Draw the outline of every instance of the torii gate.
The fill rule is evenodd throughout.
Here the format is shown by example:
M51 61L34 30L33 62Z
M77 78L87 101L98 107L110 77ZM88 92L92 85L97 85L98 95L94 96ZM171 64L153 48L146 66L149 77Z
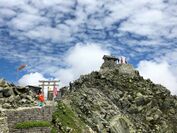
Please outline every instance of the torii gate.
M40 81L40 85L38 85L42 87L42 91L44 95L44 87L48 87L48 91L47 100L49 99L50 100L54 99L53 98L53 91L54 87L60 86L59 85L58 83L61 81L57 80L48 81L46 80L40 80L39 83ZM50 88L49 87L52 87L52 89ZM52 95L51 97L49 96Z

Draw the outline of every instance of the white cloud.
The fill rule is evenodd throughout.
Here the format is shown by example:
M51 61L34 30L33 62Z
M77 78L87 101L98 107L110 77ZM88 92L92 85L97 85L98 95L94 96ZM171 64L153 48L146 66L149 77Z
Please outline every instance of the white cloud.
M0 45L0 57L12 61L21 62L29 64L30 71L34 72L38 72L56 77L62 77L65 85L70 80L75 79L80 73L86 73L100 65L92 63L101 59L101 57L95 59L90 52L84 49L86 48L96 53L102 53L103 49L92 46L77 45L66 54L67 49L76 42L98 42L103 45L107 42L112 53L118 53L118 52L127 54L131 57L137 58L147 53L148 58L151 57L157 58L164 55L168 56L173 64L172 66L166 59L173 71L176 71L176 50L172 56L169 51L175 48L171 45L176 45L177 29L177 18L176 14L177 10L177 5L175 1L153 0L155 1L143 0L123 0L125 1L117 0L97 0L99 1L91 0L65 0L67 1L59 0L12 0L0 0L0 13L2 17L0 19L0 27L7 26L7 28L3 28ZM69 68L61 68L65 65L62 61L63 55L66 55L65 63L69 65ZM135 38L139 35L143 35L143 38ZM63 71L67 76L64 80ZM86 51L79 54L77 51ZM77 58L80 60L73 59L72 56ZM83 61L83 57L88 59ZM86 65L88 61L91 65ZM174 54L175 58L171 58ZM165 45L165 48L160 46ZM99 55L95 55L96 58ZM164 57L160 57L160 58L164 59ZM58 67L61 70L57 70Z
M41 33L40 40L43 36L45 40L47 35L49 39L60 41L63 39L56 39L56 35L59 38L64 38L65 41L71 40L72 35L76 34L78 30L82 30L81 24L85 24L88 27L101 29L108 28L115 23L120 22L118 21L126 19L118 28L119 32L129 32L141 35L145 35L154 40L159 39L159 38L163 40L162 36L172 39L176 37L176 30L172 30L176 25L177 18L175 14L176 6L172 1L166 2L162 0L157 0L153 1L145 0L140 1L138 0L126 0L122 1L108 0L99 1L89 0L78 0L77 2L72 0L63 1L61 0L52 0L54 1L42 0L37 1L35 0L28 1L18 0L20 1L13 0L9 0L8 5L6 0L1 0L0 4L5 12L7 12L7 16L11 16L11 14L17 14L13 19L8 22L12 29L29 30L27 36L35 40ZM16 36L23 36L27 34L19 34L16 30ZM53 21L56 25L55 29L52 29ZM51 32L54 33L54 37L50 35ZM72 18L68 17L68 15L75 16ZM17 10L10 10L12 9L19 9ZM40 29L38 28L40 24Z
M177 95L177 77L176 77L171 69L170 65L166 62L162 62L158 63L153 61L148 61L144 60L142 61L138 64L138 68L137 68L142 76L147 79L148 78L150 78L154 83L161 84L171 91L171 93Z
M36 72L34 73L32 73L24 75L23 77L18 80L18 84L22 86L33 85L34 86L38 86L39 84L39 80L45 80L44 76L40 73Z
M151 39L145 45L148 43L150 45L156 41L156 40L164 40L163 35L167 38L172 39L176 38L177 33L176 30L176 24L177 18L175 13L177 8L175 2L171 1L166 2L162 0L148 1L150 0L126 0L122 1L108 0L97 1L93 0L78 0L77 2L73 0L61 1L63 0L54 0L50 1L46 0L34 0L28 1L18 0L9 0L8 2L5 0L0 0L0 6L2 7L2 11L5 11L6 16L15 16L10 20L6 20L12 30L11 32L10 34L19 38L22 36L29 37L30 39L45 40L50 40L53 42L66 42L74 40L74 36L78 34L81 35L85 28L85 26L83 30L81 25L84 25L89 28L94 29L108 29L116 23L118 23L122 20L125 20L119 24L121 26L115 26L114 34L122 33L122 37L126 36L126 33L129 32L135 34L146 36ZM144 45L142 43L138 43L135 45ZM159 41L155 45L160 45ZM21 34L17 31L20 30ZM28 32L22 32L28 30ZM128 44L132 44L129 41ZM17 29L15 31L12 29ZM68 16L72 16L71 18Z
M34 27L35 29L37 25L41 23L41 24L43 23L47 23L48 21L49 20L43 17L41 17L37 15L30 14L24 13L20 13L22 14L18 14L18 16L12 19L10 23L9 22L9 26L11 26L11 28L19 30L27 31L33 29Z
M27 85L39 85L38 80L42 80L45 79L44 77L41 73L48 75L54 79L60 80L61 82L59 86L61 87L66 85L70 82L77 79L81 75L90 73L91 71L98 70L103 62L102 58L105 54L109 55L110 53L109 51L103 48L98 44L92 44L94 43L90 44L77 44L73 47L68 50L63 57L63 62L60 61L54 58L53 59L53 60L44 56L43 57L44 61L48 63L46 64L40 64L40 67L36 67L36 68L32 70L35 71L36 70L42 72L40 73L33 73L27 74L22 77L18 82L19 84L24 86ZM66 67L64 68L57 66L59 64L65 64ZM29 70L33 68L29 68L33 65L28 66ZM53 66L50 65L53 64ZM33 66L35 65L34 63Z
M54 73L54 76L59 79L60 79L63 85L65 85L72 81L76 79L82 74L86 74L94 70L99 70L100 67L103 62L102 57L106 54L110 54L110 52L104 49L100 46L97 44L88 44L84 45L80 44L77 44L77 45L69 50L66 55L65 60L66 64L70 67L63 69L61 69Z
M53 42L66 42L71 39L73 38L68 39L70 38L68 37L72 37L71 36L72 31L71 31L70 27L67 26L63 24L62 24L58 25L58 26L54 28L50 26L39 26L36 28L25 33L23 34L32 39L41 40L51 40Z
M10 9L4 8L6 9L2 8L1 7L0 12L1 17L2 17L6 18L4 17L8 18L12 17L16 15L16 12Z
M7 0L1 0L0 3L1 6L8 7L20 6L24 5L24 1L22 0L11 0L5 1Z

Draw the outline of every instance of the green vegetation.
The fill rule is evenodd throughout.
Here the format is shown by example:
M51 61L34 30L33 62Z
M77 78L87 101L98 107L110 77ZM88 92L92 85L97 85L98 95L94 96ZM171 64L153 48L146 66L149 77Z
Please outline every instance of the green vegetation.
M52 127L51 132L52 133L58 133L57 129L54 127Z
M17 129L24 129L36 127L50 127L51 125L51 123L47 121L27 121L25 122L17 123L16 126Z
M58 104L57 109L53 115L53 122L56 123L58 123L56 124L60 126L58 127L60 131L65 133L65 131L66 133L69 129L71 133L80 133L83 131L81 130L85 128L85 126L81 120L75 115L75 113L62 102L58 102Z

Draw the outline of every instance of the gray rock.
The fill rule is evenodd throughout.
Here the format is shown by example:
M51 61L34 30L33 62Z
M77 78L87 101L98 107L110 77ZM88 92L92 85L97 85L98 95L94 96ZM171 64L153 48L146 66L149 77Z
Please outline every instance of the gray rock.
M15 98L12 94L8 99L8 102L12 103L13 101L14 103Z
M5 103L1 106L4 108L10 109L12 107L11 104L7 103Z
M32 97L33 96L27 95L26 98L27 99L31 101L34 101Z
M108 69L113 68L116 66L116 62L118 59L112 56L105 55L103 58L104 59L104 63L102 64L101 69L105 69L110 68Z
M5 86L6 82L4 79L0 79L0 86Z
M3 92L0 92L0 98L1 98L5 97L3 96Z
M3 96L5 97L9 97L14 94L12 88L5 88L3 91Z
M0 87L0 92L5 88Z
M110 125L110 129L111 133L129 133L130 131L129 126L125 119L123 118L119 118L119 115L116 119L116 117L111 121Z
M21 99L20 102L21 103L23 104L27 102L27 99Z

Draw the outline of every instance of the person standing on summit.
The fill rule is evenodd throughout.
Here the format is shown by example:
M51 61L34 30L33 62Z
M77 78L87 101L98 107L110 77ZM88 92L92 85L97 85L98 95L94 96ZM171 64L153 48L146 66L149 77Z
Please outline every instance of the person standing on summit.
M127 62L126 57L121 56L119 60L119 63L122 64L127 64Z

